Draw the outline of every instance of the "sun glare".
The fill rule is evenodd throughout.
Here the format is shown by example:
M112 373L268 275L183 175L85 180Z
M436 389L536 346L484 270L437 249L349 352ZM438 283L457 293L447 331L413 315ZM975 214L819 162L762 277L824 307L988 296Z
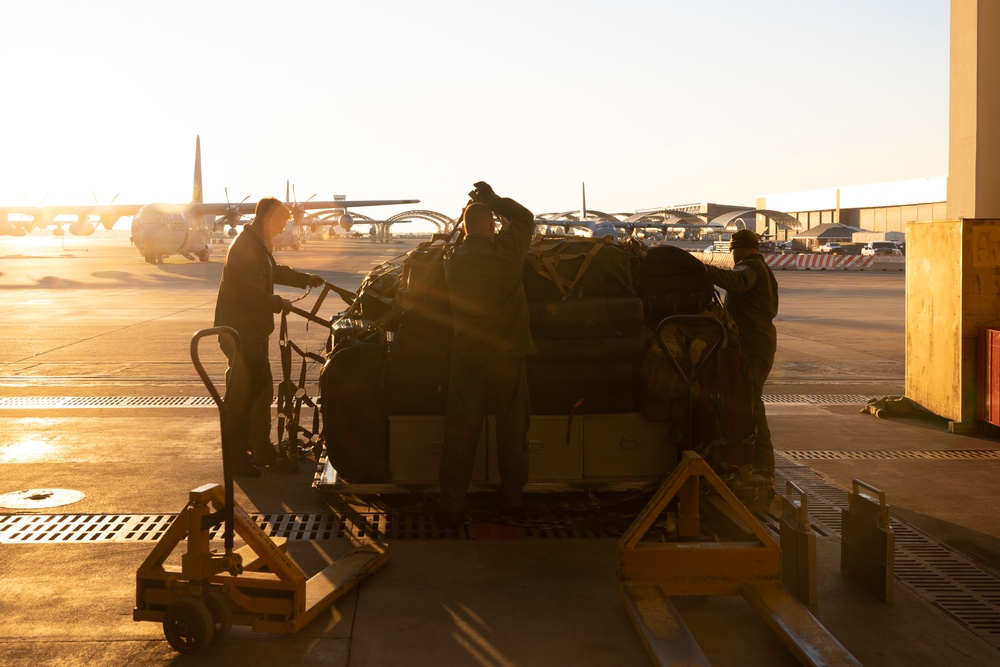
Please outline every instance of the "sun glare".
M32 462L50 459L51 455L55 448L49 443L41 440L25 440L6 445L0 446L0 463L15 463Z

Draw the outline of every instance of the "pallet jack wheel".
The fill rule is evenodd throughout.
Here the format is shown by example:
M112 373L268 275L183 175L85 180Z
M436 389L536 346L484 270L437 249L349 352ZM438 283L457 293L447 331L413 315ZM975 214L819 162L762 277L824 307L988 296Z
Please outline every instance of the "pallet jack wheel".
M233 612L232 605L229 599L221 593L216 591L210 591L205 596L204 601L212 617L214 630L211 643L216 644L222 643L229 636L233 623Z
M211 612L204 602L195 598L184 598L171 603L166 609L163 620L164 635L172 647L180 653L185 654L197 654L209 644L212 640L215 628Z

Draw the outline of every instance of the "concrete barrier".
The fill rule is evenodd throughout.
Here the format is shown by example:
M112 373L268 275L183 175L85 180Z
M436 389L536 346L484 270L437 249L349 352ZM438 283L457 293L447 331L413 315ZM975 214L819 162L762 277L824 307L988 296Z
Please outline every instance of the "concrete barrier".
M791 254L764 254L766 262L772 269L779 269L783 270L790 269L796 269L796 259L797 255Z
M871 269L874 264L874 258L869 256L816 254L797 254L796 268L800 270L860 270Z
M889 271L905 271L905 258L897 256L881 256L837 255L807 253L787 255L764 253L766 263L774 270L845 270L868 271L876 270ZM706 263L723 268L732 268L734 264L731 253L719 252L708 253L702 252L693 253Z
M873 270L890 271L905 271L905 256L874 256L874 261Z

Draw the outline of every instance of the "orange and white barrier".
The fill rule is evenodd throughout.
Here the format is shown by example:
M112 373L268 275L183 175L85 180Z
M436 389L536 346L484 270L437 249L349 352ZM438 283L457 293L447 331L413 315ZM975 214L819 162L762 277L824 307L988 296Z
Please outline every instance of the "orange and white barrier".
M861 271L870 270L901 271L905 269L905 257L880 257L852 255L834 255L815 253L792 254L794 255L764 254L766 262L772 269L791 270L856 270ZM699 253L704 262L723 268L731 268L733 264L732 253Z
M797 256L796 269L801 270L862 270L871 269L874 264L874 258L870 256L813 254L799 254Z
M767 264L773 269L796 269L796 255L770 254L765 254L764 256Z

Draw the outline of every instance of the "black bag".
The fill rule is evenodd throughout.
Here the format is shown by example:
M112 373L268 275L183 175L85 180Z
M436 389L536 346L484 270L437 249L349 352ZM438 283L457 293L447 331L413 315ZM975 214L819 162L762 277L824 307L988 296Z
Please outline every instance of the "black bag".
M644 304L646 325L653 328L667 316L682 314L694 315L702 312L713 300L714 288L706 273L703 263L686 250L672 246L650 247L640 269L639 292Z
M537 301L529 302L529 316L532 335L536 338L551 339L610 338L641 336L643 324L643 304L640 298L633 296L603 297L572 299L544 302Z
M359 290L355 308L351 309L361 318L373 321L380 321L391 316L394 303L402 273L402 266L384 263L372 268L365 277Z
M420 361L401 361L391 360L387 363L385 380L389 415L444 415L445 410L450 369L448 362Z
M398 328L393 334L389 346L389 358L391 362L441 362L446 364L450 358L453 336L453 329L440 323L409 313L403 313L398 320Z
M353 341L338 348L326 362L320 374L321 412L323 420L323 431L329 461L340 477L352 483L384 482L390 480L388 415L383 380L386 349L384 343Z

